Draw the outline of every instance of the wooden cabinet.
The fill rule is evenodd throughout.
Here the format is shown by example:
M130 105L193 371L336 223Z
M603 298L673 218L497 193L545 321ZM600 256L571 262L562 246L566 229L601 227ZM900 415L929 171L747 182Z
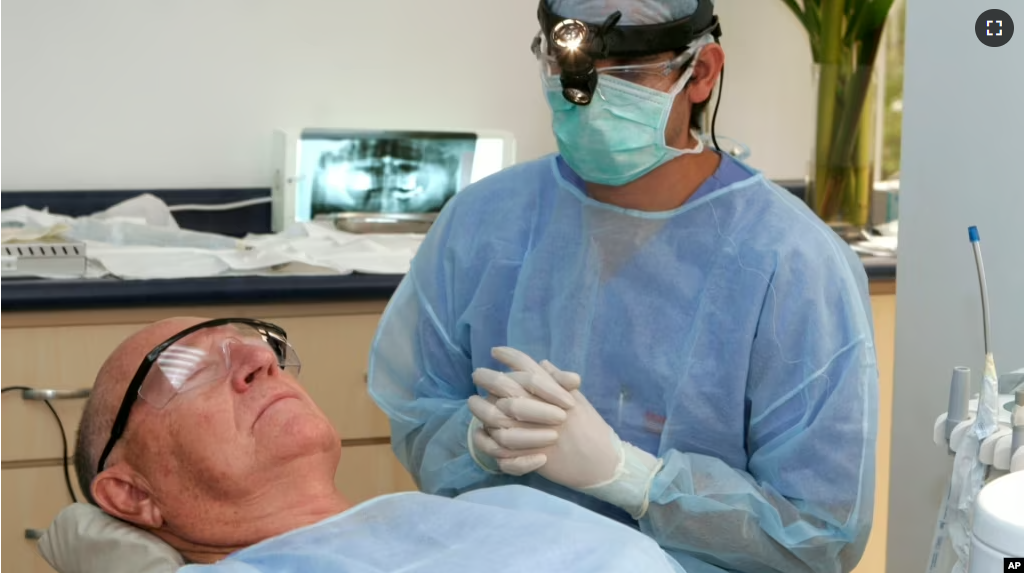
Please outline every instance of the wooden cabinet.
M895 339L896 296L892 281L888 290L876 285L872 297L875 342L879 375L879 396L878 435L876 461L876 482L873 526L866 550L854 573L884 573L886 569L886 558L890 465L890 451L892 428L892 406Z
M115 324L99 326L49 326L18 328L9 326L16 319L5 315L3 319L3 352L9 359L1 364L3 385L62 390L90 389L100 365L119 343L139 327L135 324ZM2 444L0 452L3 461L52 460L61 457L61 440L57 424L43 401L22 400L21 392L4 393L2 405ZM51 404L60 416L67 435L70 455L85 399L54 399Z

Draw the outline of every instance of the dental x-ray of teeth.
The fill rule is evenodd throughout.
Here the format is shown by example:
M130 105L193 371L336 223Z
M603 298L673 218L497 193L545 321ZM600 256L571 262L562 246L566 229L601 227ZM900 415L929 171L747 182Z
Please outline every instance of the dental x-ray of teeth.
M476 142L475 134L378 132L372 133L303 133L300 156L303 184L310 185L311 211L313 217L345 212L414 214L438 212L455 194L469 183Z

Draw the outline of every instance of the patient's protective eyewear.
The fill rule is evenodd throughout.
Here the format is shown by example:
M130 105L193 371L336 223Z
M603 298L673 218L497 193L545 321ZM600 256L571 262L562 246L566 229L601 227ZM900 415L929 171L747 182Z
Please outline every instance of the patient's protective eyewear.
M279 326L259 320L239 318L225 318L205 322L181 331L156 347L145 357L127 389L111 431L110 437L99 460L97 472L102 472L107 458L124 431L133 405L138 397L155 408L162 409L177 395L195 390L211 383L226 381L239 366L253 363L245 358L261 353L272 353L280 369L298 376L301 366L298 356L287 340L287 333Z

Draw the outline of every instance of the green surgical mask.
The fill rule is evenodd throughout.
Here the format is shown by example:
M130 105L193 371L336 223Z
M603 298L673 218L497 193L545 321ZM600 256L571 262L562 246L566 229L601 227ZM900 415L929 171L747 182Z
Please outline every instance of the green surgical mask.
M675 149L665 144L665 131L673 102L692 75L694 69L690 64L670 91L665 92L645 87L609 74L599 74L595 96L589 105L583 106L572 104L563 97L557 77L544 80L546 97L553 113L553 129L561 155L574 172L588 182L612 186L621 186L637 179L669 161L684 154L701 152L705 149L700 137L697 145L689 149Z

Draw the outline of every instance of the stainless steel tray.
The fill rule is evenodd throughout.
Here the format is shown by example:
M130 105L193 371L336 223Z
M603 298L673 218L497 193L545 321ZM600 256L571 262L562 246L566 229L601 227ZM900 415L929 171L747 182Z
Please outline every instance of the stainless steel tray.
M426 233L437 217L437 213L415 214L383 213L339 213L327 215L317 215L314 220L332 222L337 229L345 232L362 234L373 233L390 233L394 234L413 233Z

